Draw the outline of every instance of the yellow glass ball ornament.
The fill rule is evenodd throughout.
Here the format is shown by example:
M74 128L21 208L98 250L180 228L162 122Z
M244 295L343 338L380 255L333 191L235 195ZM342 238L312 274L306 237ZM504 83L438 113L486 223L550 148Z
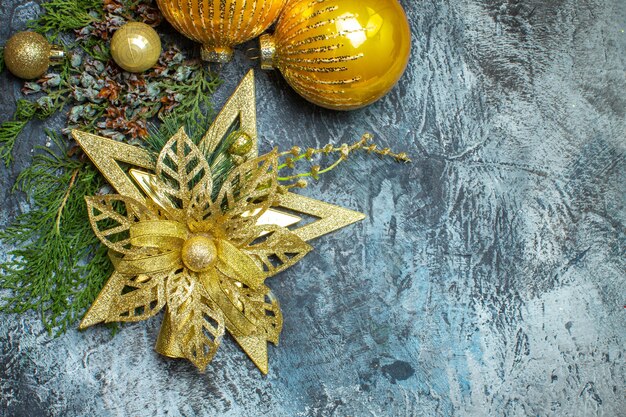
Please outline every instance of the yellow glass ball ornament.
M4 59L7 69L16 76L25 79L33 79L41 77L48 69L50 64L60 61L65 54L62 50L52 46L43 36L36 32L19 32L12 36L7 42L4 48Z
M152 68L157 62L161 53L161 42L159 36L155 30L147 24L139 22L130 22L120 27L114 34L111 40L111 54L113 59L120 67L129 72L140 73Z
M287 0L190 0L186 1L174 0L157 0L157 4L165 17L175 29L194 41L202 44L201 56L203 60L211 62L225 63L231 60L233 53L233 46L243 43L260 35L276 20Z
M260 40L261 64L264 69L278 68L289 84L305 99L323 107L338 110L351 110L366 106L378 100L391 90L405 71L410 56L411 36L408 22L404 11L397 0L290 0L277 24L274 35L263 35Z

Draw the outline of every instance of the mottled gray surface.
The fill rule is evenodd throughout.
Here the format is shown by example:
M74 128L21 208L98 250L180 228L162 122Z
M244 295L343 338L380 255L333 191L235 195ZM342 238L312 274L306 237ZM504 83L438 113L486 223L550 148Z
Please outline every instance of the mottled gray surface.
M625 243L626 55L626 2L622 0L423 0L404 0L415 40L409 70L393 93L372 107L348 114L328 112L307 104L290 91L277 74L257 73L259 128L264 151L272 146L311 145L355 140L364 131L373 131L384 144L411 151L415 163L406 167L363 158L303 193L368 213L368 220L315 241L315 250L305 261L269 282L283 304L285 323L280 347L270 349L270 375L263 378L230 338L226 340L204 376L184 362L165 359L152 351L160 319L126 326L113 340L103 327L84 332L72 331L57 339L48 338L35 314L1 317L0 335L0 414L8 416L334 416L538 416L626 416L625 363ZM41 125L34 124L21 139L15 169L0 169L3 225L24 202L7 191L20 166L28 163L33 145L43 143ZM6 40L35 9L35 3L0 1L0 40ZM250 66L241 55L221 71L227 81L217 95L220 107ZM4 74L0 78L0 120L6 120L18 95L18 83Z

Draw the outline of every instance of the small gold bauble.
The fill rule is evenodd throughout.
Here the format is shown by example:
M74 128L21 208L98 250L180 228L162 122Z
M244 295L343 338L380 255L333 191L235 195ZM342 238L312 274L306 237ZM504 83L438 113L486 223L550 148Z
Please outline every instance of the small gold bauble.
M164 16L175 29L187 37L202 44L201 55L203 60L211 62L225 63L231 60L233 53L233 46L243 43L260 35L276 20L287 0L190 0L186 1L174 0L157 0L158 6Z
M181 256L184 264L187 268L195 272L203 272L210 268L215 262L217 258L217 249L214 243L211 239L201 235L197 235L190 238L184 243Z
M16 76L25 79L34 79L40 77L48 70L51 60L58 59L63 57L63 52L52 47L48 41L40 34L33 32L18 32L9 39L4 48L4 58L7 69Z
M240 131L236 133L236 137L227 151L232 155L241 156L245 156L252 150L253 144L253 140L249 135L244 132Z
M161 41L156 31L147 24L139 22L130 22L119 28L114 34L111 40L111 54L114 60L120 67L129 72L139 73L148 70L156 64L161 54Z
M404 11L397 0L291 0L287 4L278 22L273 36L265 35L261 37L261 51L262 69L278 68L289 84L304 98L320 106L337 110L351 110L371 104L389 92L402 76L409 60L411 41L409 25Z

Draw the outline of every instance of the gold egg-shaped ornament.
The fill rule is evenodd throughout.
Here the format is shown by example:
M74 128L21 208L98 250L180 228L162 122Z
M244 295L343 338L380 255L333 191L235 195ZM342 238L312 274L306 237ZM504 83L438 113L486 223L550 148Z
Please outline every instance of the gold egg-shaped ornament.
M8 40L3 50L5 64L8 70L17 77L28 80L38 78L45 74L51 64L61 59L64 55L63 51L53 46L41 35L35 32L30 32L26 31L17 33Z
M409 24L405 13L397 0L290 0L277 23L274 35L264 35L260 38L261 64L263 69L278 69L290 85L302 96L309 101L323 107L336 110L352 110L366 106L380 99L394 87L404 73L410 57L411 39Z
M150 26L141 22L130 22L120 27L113 35L110 46L112 58L120 67L129 72L140 73L152 68L157 62L161 54L161 41L156 31Z
M186 1L172 0L157 0L157 4L165 17L175 29L190 39L202 44L201 55L203 60L210 62L225 63L232 59L234 46L255 38L265 31L278 17L287 0L190 0Z

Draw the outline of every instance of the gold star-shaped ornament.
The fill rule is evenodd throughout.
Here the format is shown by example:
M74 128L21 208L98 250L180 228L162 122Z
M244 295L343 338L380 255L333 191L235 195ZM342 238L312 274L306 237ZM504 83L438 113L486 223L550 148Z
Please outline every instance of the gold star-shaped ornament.
M108 248L115 270L80 324L81 329L103 322L133 322L147 319L167 307L156 346L158 352L169 357L190 359L200 370L204 370L215 354L225 331L229 332L264 375L268 372L267 341L277 344L282 325L282 316L279 304L264 280L293 265L311 250L308 241L363 219L363 214L289 192L279 193L276 150L258 157L254 75L250 70L197 146L187 136L182 128L167 143L157 158L144 149L75 130L72 135L119 195L87 197L90 220L95 233ZM253 140L253 145L241 164L235 167L221 184L214 183L210 166L206 157L214 152L235 125ZM317 220L301 226L302 218L294 213L310 216Z

